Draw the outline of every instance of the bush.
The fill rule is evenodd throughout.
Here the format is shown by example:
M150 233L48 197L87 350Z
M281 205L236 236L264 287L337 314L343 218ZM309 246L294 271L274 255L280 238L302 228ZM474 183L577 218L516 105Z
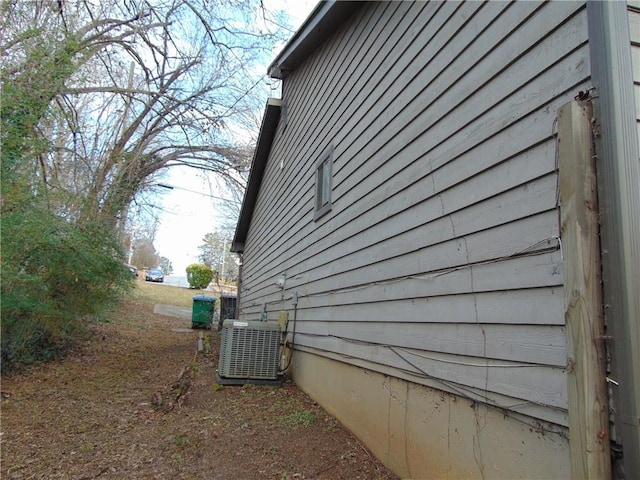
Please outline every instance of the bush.
M1 289L2 307L1 326L2 330L1 349L3 371L8 371L23 364L55 358L82 336L87 319L100 313L119 299L123 292L132 287L131 274L122 264L118 243L108 232L95 226L85 225L81 227L38 206L23 207L2 213L2 268Z
M202 289L206 288L211 282L214 275L214 271L208 266L204 264L190 264L186 269L187 279L191 288L195 288Z

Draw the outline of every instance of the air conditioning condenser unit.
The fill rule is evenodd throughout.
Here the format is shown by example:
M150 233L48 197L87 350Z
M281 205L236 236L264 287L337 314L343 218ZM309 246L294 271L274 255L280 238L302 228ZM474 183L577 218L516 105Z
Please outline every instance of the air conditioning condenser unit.
M224 320L222 328L222 333L217 383L224 385L239 385L247 383L260 384L279 384L281 380L279 370L281 331L279 324L275 322Z

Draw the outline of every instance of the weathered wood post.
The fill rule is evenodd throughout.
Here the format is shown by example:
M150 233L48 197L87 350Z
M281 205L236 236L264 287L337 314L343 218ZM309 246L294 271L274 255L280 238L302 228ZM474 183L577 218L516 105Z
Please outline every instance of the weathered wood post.
M592 145L591 118L591 107L587 104L580 104L574 101L563 106L559 111L558 124L558 150L562 249L563 259L567 360L568 412L569 416L569 444L571 459L571 476L575 479L611 479L608 399L607 394L600 256L595 162Z

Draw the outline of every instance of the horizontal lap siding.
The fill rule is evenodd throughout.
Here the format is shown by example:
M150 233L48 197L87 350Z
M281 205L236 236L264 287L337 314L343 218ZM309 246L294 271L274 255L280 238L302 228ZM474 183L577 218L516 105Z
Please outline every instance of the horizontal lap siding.
M632 66L633 66L636 119L636 123L638 143L640 146L640 2L636 1L634 2L628 2L629 25L631 40Z
M274 248L282 248L292 243L296 244L300 236L304 238L313 224L309 222L309 215L313 207L313 170L309 165L310 159L320 156L332 140L322 129L331 125L334 131L336 127L335 108L345 104L337 98L344 93L354 79L352 71L361 64L353 58L363 50L368 38L379 38L380 48L385 42L382 34L389 24L379 19L370 19L375 12L365 12L366 16L361 20L370 27L370 32L361 30L357 31L338 32L333 42L321 47L315 55L317 62L308 62L290 74L283 86L283 95L288 123L285 130L282 125L275 139L271 157L278 159L269 164L260 192L260 198L269 198L267 202L259 202L252 218L250 235L255 232L256 243L247 246L244 254L250 254L252 248L271 256ZM287 235L283 238L276 235L262 235L261 233L273 229L273 219L277 219L277 231L286 231ZM263 263L246 265L245 276L264 267ZM393 12L409 3L389 3L384 6ZM286 167L284 172L278 173L279 161L284 161ZM334 67L339 64L345 66L346 73ZM318 83L318 88L309 89L308 84ZM374 54L369 52L369 61L373 60ZM305 106L312 108L309 112L304 111ZM319 125L320 120L324 122L325 126ZM351 42L339 43L343 39ZM350 91L354 91L352 82Z
M303 349L388 373L388 369L424 382L444 381L448 390L484 391L490 401L527 404L526 414L565 425L564 334L561 249L558 234L555 122L557 109L590 83L585 9L578 3L438 2L385 2L367 5L283 81L285 120L277 132L247 239L243 271L242 316L256 318L265 307L272 318L280 308L291 309L290 293L298 292L296 345ZM315 162L330 145L334 148L332 212L313 222ZM274 283L283 273L287 275L285 303Z

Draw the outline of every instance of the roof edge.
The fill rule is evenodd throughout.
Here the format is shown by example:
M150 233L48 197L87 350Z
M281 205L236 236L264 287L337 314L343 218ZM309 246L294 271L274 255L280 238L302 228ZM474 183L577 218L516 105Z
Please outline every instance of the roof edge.
M251 166L248 182L230 251L236 253L242 253L244 250L244 246L254 208L256 203L259 189L275 135L280 116L282 101L276 98L268 98L266 104L258 138Z
M268 73L271 78L282 79L286 76L286 72L294 70L312 52L359 8L367 2L361 1L329 0L319 2L300 28L289 41L268 68Z

